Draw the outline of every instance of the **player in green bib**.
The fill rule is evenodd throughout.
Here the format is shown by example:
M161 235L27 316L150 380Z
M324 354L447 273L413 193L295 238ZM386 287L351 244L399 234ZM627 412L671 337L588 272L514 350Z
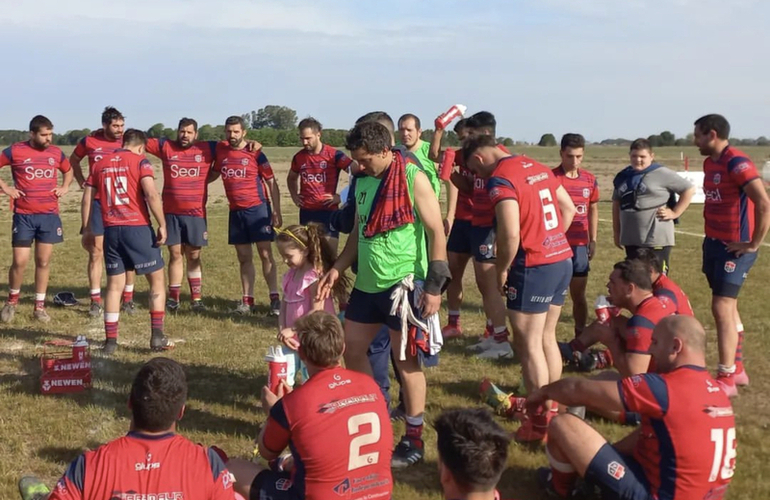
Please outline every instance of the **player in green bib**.
M420 322L435 323L435 330L440 331L437 313L441 304L441 294L450 277L446 260L446 243L439 203L426 176L418 166L398 149L391 149L392 133L383 124L371 121L358 124L348 135L347 147L365 175L357 179L355 191L357 212L355 226L334 266L319 282L319 293L323 299L343 271L358 258L358 272L346 311L345 323L346 343L345 363L347 368L372 375L372 367L366 352L384 324L388 327L396 366L402 382L407 426L406 434L394 451L392 462L393 468L404 468L423 459L422 427L426 393L426 383L421 363L427 357L419 348L416 355L402 344L402 321L399 311L413 313ZM409 276L423 283L421 298L418 292L408 291L408 301L399 301L391 296L404 296L404 290L409 288ZM419 307L414 306L415 292L419 298ZM395 315L390 313L393 307L398 309Z
M430 159L430 143L420 139L422 132L421 123L418 117L412 114L405 114L400 117L398 121L398 126L399 138L402 145L417 158L421 165L423 171L427 177L434 192L436 197L439 198L441 190L441 181L439 177L438 164Z

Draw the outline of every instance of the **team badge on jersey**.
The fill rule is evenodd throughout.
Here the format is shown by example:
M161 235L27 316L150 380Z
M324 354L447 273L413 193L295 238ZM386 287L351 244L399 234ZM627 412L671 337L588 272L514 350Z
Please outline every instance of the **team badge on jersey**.
M246 158L244 158L241 160L241 164L244 166L247 166L249 162L250 161Z
M508 287L507 290L507 296L508 300L512 301L516 300L517 296L517 289L514 287Z
M327 167L327 163L326 161L322 161L319 163L319 167L322 169L326 169Z
M626 470L624 466L616 461L612 461L608 466L608 474L613 478L618 481L622 479L625 475Z
M55 164L55 160L53 158L49 158L48 161L49 165L52 166Z
M590 196L590 189L586 188L584 188L583 191L583 197L585 198L589 198Z
M713 175L713 183L716 185L720 184L721 180L721 174L717 173Z
M202 155L198 154L196 154L195 157L195 162L199 162L198 163L202 162Z
M60 227L58 227L56 233L57 231L57 236L62 236L62 228Z

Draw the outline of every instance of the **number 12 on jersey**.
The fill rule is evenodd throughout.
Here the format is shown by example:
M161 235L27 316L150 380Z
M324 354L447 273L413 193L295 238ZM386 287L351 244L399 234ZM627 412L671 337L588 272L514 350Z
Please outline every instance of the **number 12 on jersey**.
M107 202L108 206L120 206L129 204L129 199L127 189L127 176L118 176L114 177L104 177L104 185L107 197Z

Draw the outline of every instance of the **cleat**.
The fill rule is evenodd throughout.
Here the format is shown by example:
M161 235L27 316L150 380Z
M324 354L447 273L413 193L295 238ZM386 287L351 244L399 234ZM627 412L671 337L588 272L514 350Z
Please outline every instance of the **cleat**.
M401 421L405 421L406 416L405 411L403 404L400 404L396 407L392 408L389 412L390 419L392 422Z
M14 318L16 309L16 305L12 304L6 303L0 312L0 320L5 323L11 323Z
M488 379L486 378L482 380L480 391L482 400L494 410L496 414L512 420L522 420L526 412L526 398L518 397L513 394L506 393L500 389Z
M93 301L92 301L89 308L89 315L94 318L98 318L102 316L103 312L103 308L101 303Z
M252 310L251 310L250 306L240 301L234 310L232 310L232 313L243 316L251 314Z
M191 308L191 310L196 313L201 313L206 311L207 309L206 305L202 302L203 301L199 299L192 301Z
M492 337L486 337L479 342L475 344L466 347L467 350L477 352L481 352L489 348L496 343Z
M126 302L122 305L121 310L123 312L129 315L134 315L136 312L136 305L134 301L132 300L133 301Z
M719 386L729 398L738 397L738 392L735 379L734 374L730 374L719 372L717 375L716 381Z
M392 456L391 465L392 469L402 469L407 468L417 463L421 462L424 458L423 440L414 440L404 437L398 444L395 449Z
M109 338L111 339L106 339L102 349L102 354L105 356L109 356L113 355L116 350L118 346L117 339Z
M25 476L19 481L18 486L22 500L41 500L46 499L51 490L39 479L33 476Z
M514 357L514 353L509 342L507 340L502 342L493 342L493 344L485 350L477 354L478 359L511 359Z
M43 308L41 309L34 309L33 314L33 318L40 322L47 323L51 321L51 317L48 315L47 311Z
M570 344L566 342L558 342L558 345L563 362L568 365L573 365L576 361L576 354L574 350Z
M581 371L588 372L609 368L613 366L612 362L606 351L589 351L581 354L577 363L578 367Z
M180 306L180 302L173 299L168 299L166 303L166 308L168 312L172 313L176 313Z
M157 329L153 329L151 334L150 347L151 351L157 352L165 351L173 349L175 346L174 342L169 339L165 336L163 332Z
M280 299L274 299L270 301L270 311L269 315L272 316L278 316L280 315L281 307L281 303Z
M739 372L736 372L733 377L736 386L749 386L749 378L747 373L744 369Z
M458 326L452 326L448 324L442 328L442 335L445 340L450 339L462 337L462 329Z
M550 411L545 414L528 416L523 422L521 427L515 432L515 440L520 443L531 443L544 442L546 439Z

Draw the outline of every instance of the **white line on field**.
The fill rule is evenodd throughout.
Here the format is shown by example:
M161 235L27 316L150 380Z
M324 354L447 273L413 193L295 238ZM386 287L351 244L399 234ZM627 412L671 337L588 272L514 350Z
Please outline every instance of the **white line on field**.
M704 238L705 236L704 234L700 233L696 233L684 231L676 229L675 228L675 233L693 237ZM606 219L600 218L599 221L609 223L613 222L609 219ZM770 247L770 243L764 242L760 245L766 247Z

